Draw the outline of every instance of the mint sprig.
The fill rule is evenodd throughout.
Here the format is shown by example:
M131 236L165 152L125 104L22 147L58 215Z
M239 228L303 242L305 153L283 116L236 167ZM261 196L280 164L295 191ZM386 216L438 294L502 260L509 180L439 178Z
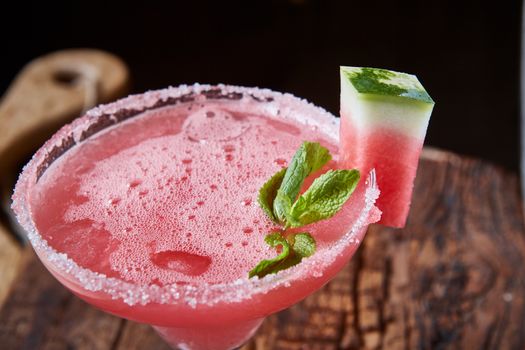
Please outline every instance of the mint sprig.
M331 158L329 151L318 143L305 141L296 152L287 168L282 169L272 176L261 188L259 192L258 201L262 209L272 221L283 226L283 229L301 227L334 216L343 206L355 189L360 178L359 170L330 170L314 180L312 184L303 194L298 196L305 179L314 172L322 168ZM275 258L262 260L249 273L250 278L255 276L262 277L268 274L277 272L297 264L304 258L310 256L315 252L316 246L315 239L307 232L298 233L284 237L280 232L275 232L266 236L265 242L272 247L281 247L281 253Z
M264 241L272 247L281 247L281 252L276 258L262 260L258 265L249 272L249 278L256 276L261 278L268 274L272 274L300 263L302 259L311 255L315 252L315 241L311 235L307 232L294 234L287 238L283 237L279 232L275 232L266 236Z
M360 172L355 170L330 170L314 180L312 184L305 193L301 195L293 205L288 215L289 225L292 227L299 227L325 219L331 218L339 211L355 189L360 178Z
M318 143L312 142L303 142L293 157L284 175L283 179L273 203L273 211L274 215L280 223L286 222L288 213L290 212L291 206L297 197L305 179L312 173L323 167L331 158L329 151Z
M277 248L275 247L281 246L282 251L278 256L272 259L267 259L263 260L254 268L248 273L250 278L255 276L262 277L270 273L275 273L280 270L279 265L287 259L290 254L290 246L286 239L279 233L275 231L275 233L270 234L265 237L265 242L272 247Z
M274 198L276 198L278 190L281 185L287 169L283 167L283 169L274 174L261 188L259 191L258 202L261 207L267 215L271 220L277 223L277 220L273 213Z
M322 168L332 157L329 151L318 143L305 141L301 145L294 155L288 167L285 171L284 176L275 195L268 193L265 187L273 189L276 184L276 179L282 170L273 176L264 184L259 193L259 201L264 203L263 208L273 208L272 215L268 215L272 220L276 220L280 223L285 223L293 203L297 197L305 179L312 173ZM273 198L273 201L268 199Z

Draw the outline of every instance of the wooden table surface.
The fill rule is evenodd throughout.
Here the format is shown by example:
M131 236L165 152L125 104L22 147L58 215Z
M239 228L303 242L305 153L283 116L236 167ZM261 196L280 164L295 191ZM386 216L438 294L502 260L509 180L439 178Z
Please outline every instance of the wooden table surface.
M377 226L371 227L362 245L350 263L326 286L295 306L267 318L255 337L242 349L525 349L525 270L522 266L525 256L524 219L518 177L486 162L432 149L424 149L416 180L412 207L406 228L398 230ZM166 345L148 326L122 320L99 311L75 297L57 282L43 267L29 247L22 247L7 234L7 227L0 217L0 349L167 349ZM45 119L50 127L68 115L79 113L88 96L78 84L71 84L71 62L81 63L78 67L92 66L98 74L96 101L110 99L122 94L128 77L122 63L103 53L76 50L50 55L34 62L24 70L0 105L0 148L0 190L13 187L5 181L21 144L42 142L28 131ZM6 130L5 126L16 123L24 128ZM40 85L52 78L49 89ZM37 118L39 111L48 111L47 115Z
M413 203L406 228L397 230L376 226L371 227L362 245L350 263L326 286L291 308L269 317L255 336L243 349L525 349L525 270L522 266L525 255L524 220L517 176L485 162L427 148L423 153L416 181ZM23 249L23 263L0 313L0 347L4 349L168 349L162 340L147 326L113 317L86 304L62 287L42 266L30 248Z

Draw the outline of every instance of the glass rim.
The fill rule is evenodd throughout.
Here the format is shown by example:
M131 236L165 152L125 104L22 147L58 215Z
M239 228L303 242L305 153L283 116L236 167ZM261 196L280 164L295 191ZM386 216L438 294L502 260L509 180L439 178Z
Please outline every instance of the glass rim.
M315 254L293 267L261 278L256 277L250 278L246 277L223 283L196 283L172 284L161 286L155 284L147 285L139 285L114 277L110 277L80 266L65 254L55 250L39 233L32 218L29 202L29 195L31 188L52 163L71 148L99 132L135 116L156 109L192 101L201 101L222 99L229 100L249 99L261 103L267 113L279 114L280 119L289 118L279 110L285 108L298 114L294 119L304 125L314 125L337 143L339 128L339 118L303 99L298 98L290 94L277 92L267 89L254 88L226 85L209 85L195 84L167 88L130 96L120 100L93 108L83 116L64 126L49 139L33 156L20 175L15 188L12 207L20 224L24 229L34 249L41 259L45 259L53 268L65 278L89 292L102 292L114 299L120 299L129 306L153 303L164 304L174 304L183 302L193 308L200 304L212 305L222 302L239 302L283 286L288 287L294 280L300 280L304 271L317 277L322 276L323 270L331 265L349 244L356 242L360 233L370 224L369 218L375 208L375 202L379 195L374 169L367 176L363 208L349 231L344 234L321 254Z

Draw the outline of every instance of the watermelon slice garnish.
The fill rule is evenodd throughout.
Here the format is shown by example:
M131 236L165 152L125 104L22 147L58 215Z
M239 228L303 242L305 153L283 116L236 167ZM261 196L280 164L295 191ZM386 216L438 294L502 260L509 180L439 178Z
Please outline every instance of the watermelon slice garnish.
M404 227L408 213L418 162L430 116L434 106L434 102L414 75L382 69L354 67L341 67L341 107L340 152L343 165L350 168L357 168L364 174L368 173L372 168L376 169L377 181L381 194L376 204L382 212L381 224L394 227Z

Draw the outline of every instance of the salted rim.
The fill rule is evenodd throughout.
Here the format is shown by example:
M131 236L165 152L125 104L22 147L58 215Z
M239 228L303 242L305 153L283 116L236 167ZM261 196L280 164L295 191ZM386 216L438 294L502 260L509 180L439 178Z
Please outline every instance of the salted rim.
M260 102L266 113L282 119L292 119L303 124L316 126L325 134L338 143L339 119L323 109L293 95L264 89L222 85L208 85L194 84L168 88L130 96L112 103L96 107L71 123L64 126L35 153L20 175L15 188L12 207L19 222L26 231L33 248L59 272L86 290L92 292L102 292L131 306L152 303L167 304L184 303L194 308L200 304L212 305L222 302L240 302L258 294L263 294L282 286L289 287L293 281L303 278L302 270L308 270L307 276L321 277L324 271L344 250L350 243L360 243L358 235L366 225L379 193L376 182L374 169L368 176L364 198L365 206L351 228L332 246L323 250L323 254L315 254L293 267L265 277L242 278L226 283L206 283L174 284L162 286L154 285L140 286L81 267L64 253L56 252L38 232L32 219L29 201L29 191L51 163L72 147L96 133L125 120L156 108L192 101L203 102L209 99L249 100Z

